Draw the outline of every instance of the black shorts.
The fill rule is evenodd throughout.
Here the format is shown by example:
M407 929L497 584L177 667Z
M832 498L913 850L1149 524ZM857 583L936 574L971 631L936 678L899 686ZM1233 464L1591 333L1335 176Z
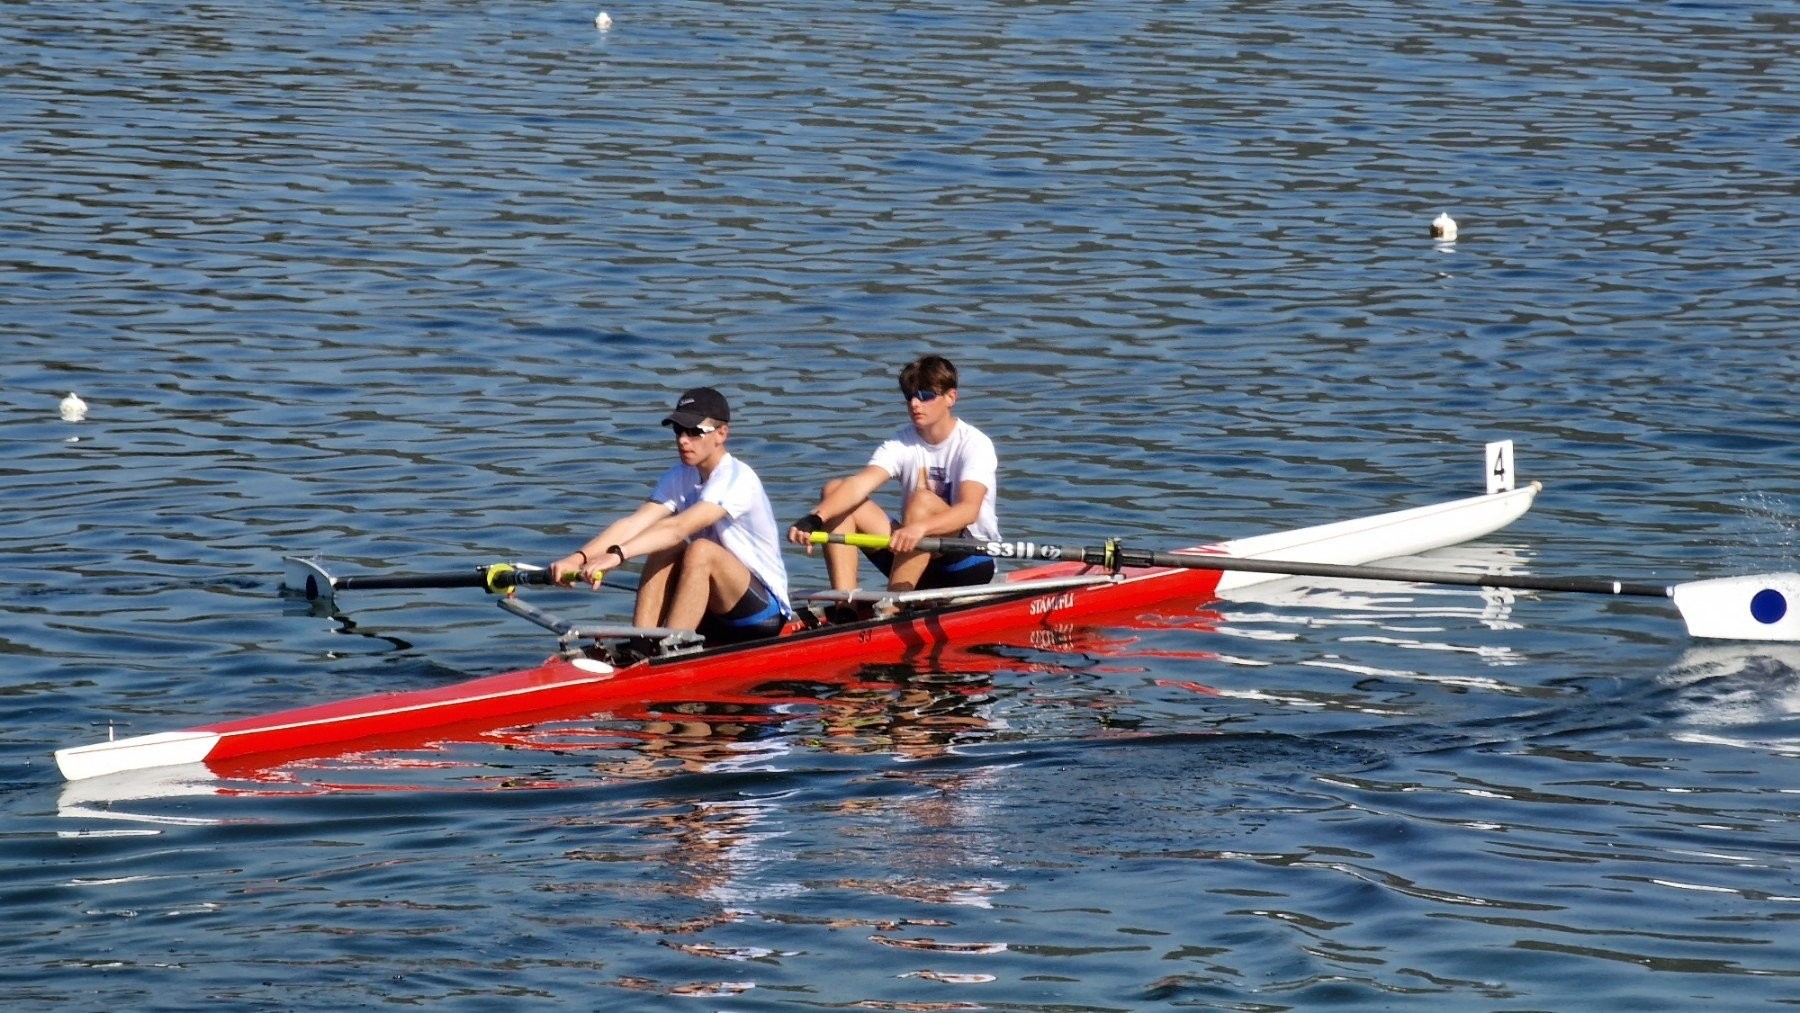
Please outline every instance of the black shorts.
M991 582L996 572L996 565L993 557L982 555L953 556L934 553L915 588L919 590L937 589L985 584ZM874 550L864 549L862 553L885 575L890 575L894 559L892 552L886 549Z
M727 644L777 636L786 624L786 614L780 603L759 580L753 577L745 593L729 611L716 615L709 612L700 622L697 632L703 636L710 645Z

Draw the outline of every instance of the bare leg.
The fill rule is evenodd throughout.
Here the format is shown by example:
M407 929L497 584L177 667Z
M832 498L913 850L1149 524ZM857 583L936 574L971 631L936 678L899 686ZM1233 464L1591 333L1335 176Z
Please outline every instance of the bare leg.
M676 546L646 556L641 567L639 588L634 613L634 624L641 627L658 627L663 625L669 609L671 594L679 570L685 546Z
M889 575L889 589L893 591L905 591L915 589L931 560L930 554L915 552L897 553ZM923 522L948 510L951 506L922 481L905 505L902 523L908 525Z
M890 534L891 526L885 513L873 502L865 500L850 512L835 520L827 519L828 530L835 534ZM829 579L833 588L842 591L852 590L858 586L857 570L862 551L852 546L837 544L827 544L824 549ZM842 479L834 479L824 486L824 495L828 495L841 483Z
M668 609L665 625L674 629L695 630L707 612L722 613L737 604L749 587L752 576L747 567L734 555L719 544L708 539L696 538L688 543L680 565L673 599Z

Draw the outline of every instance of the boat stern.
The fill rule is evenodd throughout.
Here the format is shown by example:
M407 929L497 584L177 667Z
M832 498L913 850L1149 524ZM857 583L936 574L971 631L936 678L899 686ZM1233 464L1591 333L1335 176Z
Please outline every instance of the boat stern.
M221 739L217 733L190 730L149 734L57 750L54 755L59 769L66 780L73 781L131 770L202 762Z

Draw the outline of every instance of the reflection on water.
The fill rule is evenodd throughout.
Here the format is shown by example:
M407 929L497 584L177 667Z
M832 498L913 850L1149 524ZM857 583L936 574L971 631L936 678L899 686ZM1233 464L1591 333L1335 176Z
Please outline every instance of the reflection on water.
M1669 707L1673 736L1682 741L1746 748L1789 756L1800 756L1800 644L1710 644L1685 650L1677 664L1658 678L1657 685L1673 700Z

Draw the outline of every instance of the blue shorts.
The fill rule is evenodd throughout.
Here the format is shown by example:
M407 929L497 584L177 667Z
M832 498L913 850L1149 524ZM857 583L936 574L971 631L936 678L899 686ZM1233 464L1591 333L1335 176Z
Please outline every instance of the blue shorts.
M744 594L730 610L722 614L709 613L702 619L697 630L710 645L726 644L773 637L779 634L786 623L787 615L780 603L759 580L753 577Z
M991 582L996 572L994 557L983 555L955 555L933 554L924 572L916 586L918 590L937 589L985 584ZM890 575L894 559L892 552L886 549L874 550L864 549L862 553L885 575Z

